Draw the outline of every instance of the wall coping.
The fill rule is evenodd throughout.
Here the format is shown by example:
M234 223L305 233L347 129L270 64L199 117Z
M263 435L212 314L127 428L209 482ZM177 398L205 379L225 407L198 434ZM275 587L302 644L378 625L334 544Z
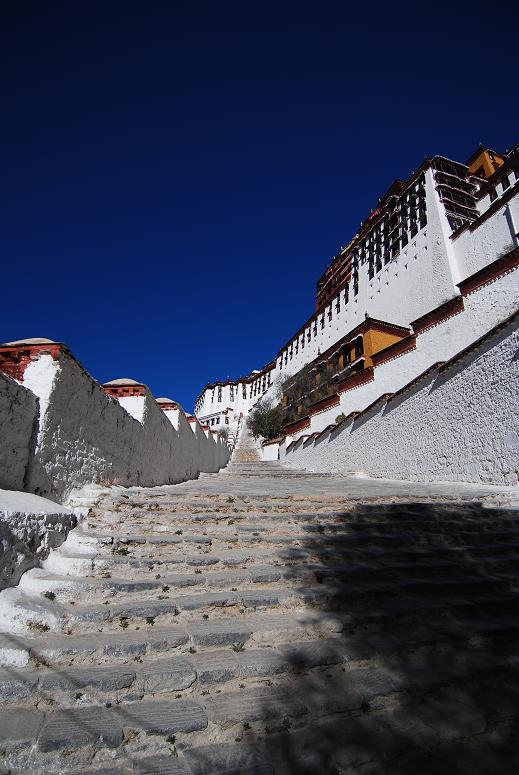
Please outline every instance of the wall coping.
M373 366L364 368L360 371L348 376L339 383L337 390L339 394L350 390L361 385L374 380L374 370Z
M416 334L412 334L407 337L394 343L386 348L371 356L372 360L373 366L377 367L389 361L397 358L412 350L416 349Z
M463 295L459 295L454 297L446 302L418 318L411 323L415 335L420 334L451 317L464 311Z
M516 247L492 263L484 267L464 280L457 284L462 295L467 295L486 285L513 270L519 266L519 247Z
M284 431L285 435L289 435L305 428L310 427L311 422L309 415L298 420L292 422L284 426Z
M309 407L308 412L310 417L321 413L325 411L330 408L340 405L340 397L338 393L326 397L316 402Z

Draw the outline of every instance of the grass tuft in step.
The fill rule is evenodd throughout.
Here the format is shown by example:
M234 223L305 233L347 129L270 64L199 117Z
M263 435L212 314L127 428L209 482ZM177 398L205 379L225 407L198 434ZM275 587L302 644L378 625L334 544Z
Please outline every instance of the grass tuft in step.
M155 623L155 617L153 616L150 616L146 617L146 623L149 625L153 626Z
M56 599L56 595L54 592L50 591L47 591L43 593L43 596L50 601L54 601Z
M122 744L126 745L139 737L139 731L135 729L131 728L130 728L126 730Z
M124 629L125 629L129 626L128 621L128 617L124 616L121 616L119 620L119 626Z
M48 632L50 628L48 625L43 623L32 620L28 620L27 625L28 629L37 632Z
M232 644L232 649L235 653L239 653L244 651L245 649L245 643L243 642L237 642L239 643Z

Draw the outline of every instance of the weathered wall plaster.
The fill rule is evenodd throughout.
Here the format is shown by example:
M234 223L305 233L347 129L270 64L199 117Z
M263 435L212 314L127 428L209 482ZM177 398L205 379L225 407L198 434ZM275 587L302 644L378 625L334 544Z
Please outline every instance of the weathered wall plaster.
M519 447L519 395L517 389L519 354L518 319L517 315L471 349L449 362L441 369L434 369L392 400L381 400L364 414L309 442L300 442L287 450L282 446L280 450L281 460L289 466L319 472L340 472L357 471L378 477L428 481L464 481L511 485L518 483Z
M22 574L28 569L34 567L49 554L50 549L57 547L65 540L70 529L76 526L77 518L73 512L46 499L30 494L0 490L0 589L17 584Z

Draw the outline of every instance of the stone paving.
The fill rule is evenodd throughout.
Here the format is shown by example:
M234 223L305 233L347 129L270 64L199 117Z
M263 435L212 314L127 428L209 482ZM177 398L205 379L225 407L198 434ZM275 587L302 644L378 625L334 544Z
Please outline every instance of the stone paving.
M87 521L38 569L25 573L18 587L0 594L4 633L0 634L0 772L85 775L165 774L218 775L297 773L510 773L518 769L519 675L519 518L515 491L474 485L426 485L311 474L251 460L184 484L150 489L97 488Z

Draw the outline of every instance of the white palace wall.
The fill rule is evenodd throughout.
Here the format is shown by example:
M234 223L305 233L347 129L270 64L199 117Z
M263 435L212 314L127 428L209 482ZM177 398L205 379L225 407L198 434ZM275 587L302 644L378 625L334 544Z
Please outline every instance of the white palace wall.
M374 477L429 481L467 481L510 485L518 483L519 431L517 420L519 404L517 387L519 352L518 314L440 369L434 369L389 401L382 399L362 416L348 421L314 439L298 442L288 450L282 445L279 458L288 466L318 472L361 472Z
M91 482L101 482L150 486L177 482L196 477L201 471L216 472L228 462L230 453L227 445L206 436L197 422L193 431L182 414L177 431L150 394L118 400L107 395L66 350L61 348L58 356L42 353L28 363L23 375L22 397L29 391L39 403L38 428L35 447L26 446L28 460L24 489L58 501L63 500L71 491ZM5 423L3 436L14 446L20 432L14 416ZM8 400L10 387L7 380L1 380L2 401ZM6 486L20 487L22 480L13 476ZM25 438L29 437L25 422Z

